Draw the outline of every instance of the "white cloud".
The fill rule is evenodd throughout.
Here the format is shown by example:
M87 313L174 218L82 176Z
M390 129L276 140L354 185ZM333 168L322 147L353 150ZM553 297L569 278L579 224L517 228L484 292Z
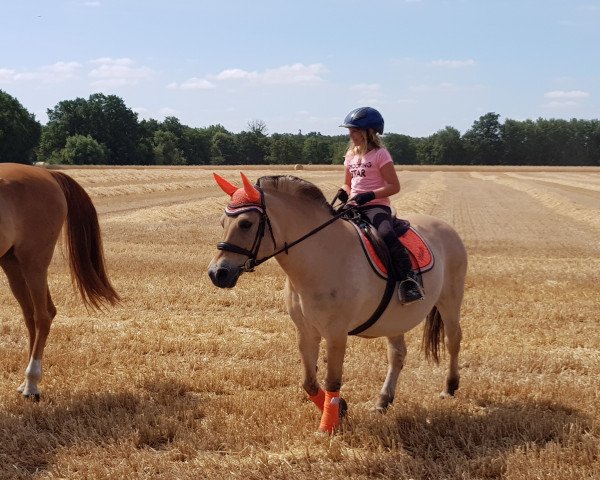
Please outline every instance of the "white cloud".
M35 70L25 71L18 71L11 69L0 69L0 82L5 83L14 83L26 81L39 82L50 84L65 82L79 77L79 73L81 69L81 65L76 62L61 62L41 67Z
M322 76L328 72L324 65L320 64L305 65L298 63L291 65L287 65L274 69L267 69L262 76L263 82L270 84L290 84L313 85L321 83L323 80Z
M466 60L438 60L430 62L430 65L434 67L444 68L448 68L453 69L473 66L477 63L472 59Z
M140 67L136 66L134 61L128 58L113 59L104 57L89 62L98 66L90 71L88 75L93 78L97 79L90 84L95 87L111 87L131 85L137 85L141 81L146 80L152 77L154 73L152 69L142 66Z
M235 68L224 70L214 77L217 80L223 81L238 80L245 80L254 83L272 85L304 85L306 86L315 85L323 82L323 77L328 71L326 67L322 64L317 64L305 65L301 63L296 63L291 65L285 65L271 69L267 69L262 72L248 71L241 69Z
M0 68L0 83L13 83L16 72L15 70L2 68L1 70Z
M549 100L544 105L544 107L556 110L561 109L570 109L579 106L580 101L590 96L588 92L577 90L572 90L568 91L564 90L555 90L544 93L544 97Z
M238 68L234 68L226 69L215 75L208 75L204 78L196 77L192 77L180 83L172 82L167 85L166 89L197 90L207 90L216 88L218 83L223 83L246 82L255 85L294 85L309 86L318 84L323 82L323 75L328 72L325 66L321 64L316 64L306 65L299 63L287 65L271 69L267 69L262 72L249 71Z
M563 91L565 90L556 90L554 91L546 92L543 97L558 100L577 100L589 97L590 93L579 90Z
M253 80L259 77L256 72L248 72L241 69L234 68L236 69L228 69L223 71L216 76L216 79L221 80L236 80L240 79Z
M180 84L179 88L183 90L207 90L214 89L215 85L208 80L194 77L193 77Z

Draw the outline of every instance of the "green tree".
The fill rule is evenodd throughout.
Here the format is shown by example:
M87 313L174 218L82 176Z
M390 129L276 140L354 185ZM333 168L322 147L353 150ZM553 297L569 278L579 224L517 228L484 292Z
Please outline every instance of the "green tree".
M585 161L580 164L600 166L600 120L594 119L594 120L583 121L581 120L576 122L583 123L578 131L581 141L584 146L585 154Z
M390 153L395 163L409 165L418 164L416 143L415 139L411 138L410 136L392 133L389 133L384 136L383 140L386 147Z
M187 163L184 153L178 146L178 140L174 132L159 130L154 133L153 146L155 164L160 165L184 165Z
M239 159L239 155L237 151L236 139L232 134L226 131L218 131L212 136L211 151L211 156L210 163L216 165L227 165L240 164Z
M418 163L422 165L427 165L435 163L435 138L432 134L432 136L421 138L416 142L416 152Z
M447 125L445 128L437 132L433 136L434 143L432 152L433 156L433 163L443 165L452 165L465 163L465 153L460 132L456 129Z
M470 164L486 165L494 165L502 163L504 156L504 148L501 125L499 121L499 115L495 113L491 112L480 117L464 135L463 138L466 154Z
M503 163L507 165L542 165L544 161L542 147L540 143L541 139L538 126L536 123L530 120L522 121L507 119L504 123L502 129L502 135L504 143L504 156Z
M329 164L331 161L331 142L324 136L319 133L312 132L307 134L304 140L302 151L302 162L298 163L310 164L308 163L317 164Z
M332 142L331 147L331 165L340 165L344 163L344 158L347 151L349 142L344 136L336 136Z
M73 165L93 165L104 164L108 155L108 149L90 136L75 135L67 138L66 144L64 148L55 153L51 156L50 163L61 163Z
M183 133L182 142L182 149L189 165L201 165L210 163L212 138L208 130L205 129L191 128L186 127Z
M240 159L240 164L251 165L257 165L264 164L268 153L268 140L265 134L266 128L265 123L258 121L248 123L249 131L243 131L236 135L236 144Z
M48 115L49 121L43 130L39 148L40 157L47 159L52 153L65 147L67 138L76 135L89 135L108 148L107 163L115 165L122 164L138 164L143 158L139 148L142 142L142 130L137 120L137 114L126 107L122 99L116 96L97 93L90 96L88 100L80 98L60 102L54 109L48 109Z
M303 139L302 135L286 134L273 134L270 139L269 148L269 153L267 157L268 164L292 165L301 162L302 157Z
M37 147L41 133L41 126L39 122L35 120L34 115L30 113L23 107L19 101L4 91L0 90L0 162L32 163L35 159L35 148Z

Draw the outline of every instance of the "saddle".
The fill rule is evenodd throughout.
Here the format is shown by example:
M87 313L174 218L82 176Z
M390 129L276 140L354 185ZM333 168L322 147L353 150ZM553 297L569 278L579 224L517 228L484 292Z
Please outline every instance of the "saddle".
M377 275L384 279L388 279L388 268L390 257L387 246L381 239L373 226L359 215L347 219L357 231L363 250L373 269ZM394 216L393 221L394 230L399 240L408 251L413 270L419 277L423 273L432 269L434 265L434 256L429 246L419 233L411 226L409 221L395 217Z

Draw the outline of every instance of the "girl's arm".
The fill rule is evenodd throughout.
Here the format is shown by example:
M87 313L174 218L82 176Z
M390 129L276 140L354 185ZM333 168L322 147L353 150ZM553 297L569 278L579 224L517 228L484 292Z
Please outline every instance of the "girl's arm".
M382 166L380 170L383 178L386 184L384 186L374 190L375 198L385 198L395 194L400 191L400 183L393 162L389 162Z

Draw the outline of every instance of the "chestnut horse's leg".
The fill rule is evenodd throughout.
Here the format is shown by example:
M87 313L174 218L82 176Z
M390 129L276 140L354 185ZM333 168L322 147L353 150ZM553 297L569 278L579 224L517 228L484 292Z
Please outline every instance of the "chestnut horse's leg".
M0 265L6 274L12 293L20 305L29 336L29 344L28 357L31 358L36 335L34 315L34 309L33 305L27 284L18 261L12 252L10 252L0 259ZM17 390L22 393L26 388L27 380L19 386Z
M31 350L31 354L28 366L26 370L25 383L24 389L22 393L26 397L32 397L39 400L40 393L38 389L38 383L41 379L42 375L42 359L45 346L52 322L56 314L56 310L51 299L47 282L47 268L36 270L32 270L24 269L23 273L28 285L31 298L33 305L33 316L35 324L35 338Z
M39 399L40 393L38 387L42 374L42 356L52 321L56 314L56 309L51 298L47 282L47 272L52 254L53 248L42 249L40 246L34 255L25 255L23 250L8 253L1 259L0 263L6 274L12 291L22 310L29 335L29 362L25 372L25 380L18 390L26 397L31 397L35 400ZM35 260L25 260L33 257Z
M384 413L394 400L398 377L404 366L407 350L404 334L387 338L388 345L387 346L388 368L387 374L375 409Z

